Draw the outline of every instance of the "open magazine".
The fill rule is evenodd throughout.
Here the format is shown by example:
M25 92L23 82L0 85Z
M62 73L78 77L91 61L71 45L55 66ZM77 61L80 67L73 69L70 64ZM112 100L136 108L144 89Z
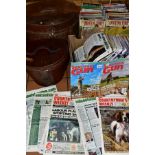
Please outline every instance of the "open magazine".
M44 126L46 125L49 113L49 110L51 105L50 100L53 95L53 93L57 90L55 86L49 86L51 87L47 87L40 89L36 90L27 92L26 105L26 127L27 147L27 152L34 152L38 151L38 145L40 142L42 138L44 131Z
M53 98L52 104L53 104L50 115L50 118L46 127L46 131L44 136L45 136L43 141L46 142L42 145L45 147L41 149L42 153L47 155L50 154L84 154L84 148L83 146L81 133L78 120L77 121L77 117L73 102L70 96L70 92L56 92Z
M99 117L99 111L96 100L95 98L82 98L80 99L76 99L74 100L75 104L75 106L78 118L80 124L80 128L83 134L84 138L83 138L84 140L85 154L92 155L102 155L103 153L103 149L102 145L103 143L101 135L101 125Z
M104 142L104 146L105 152L128 152L129 150L129 111L128 98L125 96L115 95L117 96L107 97L101 97L97 98L97 101L99 106L100 112L100 116L102 127L102 133Z

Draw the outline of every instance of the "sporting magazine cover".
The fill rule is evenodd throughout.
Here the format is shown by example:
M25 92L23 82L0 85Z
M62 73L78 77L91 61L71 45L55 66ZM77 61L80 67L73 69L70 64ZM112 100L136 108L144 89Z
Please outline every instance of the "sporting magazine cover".
M100 92L99 91L99 85L101 80L103 69L103 63L99 62L81 62L79 63L71 63L71 97L74 98L94 97L99 96Z
M117 60L105 62L89 62L75 63L71 63L71 97L74 98L79 98L94 97L99 96L116 95L124 95L128 96L129 84L129 60L127 59L122 58Z
M98 106L99 104L101 122L102 126L102 132L104 144L104 148L105 152L128 152L129 150L129 113L128 102L128 98L124 96L114 96L112 97L101 97L97 98Z
M129 86L129 59L118 59L118 60L107 62L104 65L104 67L101 82L100 86L101 96L114 95L123 95L128 96Z

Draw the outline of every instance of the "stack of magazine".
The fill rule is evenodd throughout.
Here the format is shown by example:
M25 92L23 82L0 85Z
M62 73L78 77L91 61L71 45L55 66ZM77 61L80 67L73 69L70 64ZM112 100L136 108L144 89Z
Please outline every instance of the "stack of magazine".
M129 152L129 58L123 58L115 60L111 61L99 62L75 62L71 63L71 96L74 101L75 107L77 114L80 126L81 131L84 136L84 146L87 150L88 154L94 154L96 155L103 154L106 152Z
M26 112L27 132L27 152L38 152L45 155L56 154L85 154L85 150L83 144L82 136L79 125L73 100L71 99L71 95L69 91L63 92L57 92L57 90L55 86L51 86L41 89L39 89L27 92L27 96L26 100L27 106Z
M102 5L103 11L103 16L105 20L105 24L104 33L114 35L120 34L118 35L128 36L129 32L129 12L125 4L113 3L115 4L104 4Z
M115 3L110 3L106 4L83 4L81 7L81 9L79 17L79 25L82 37L85 30L86 31L90 29L98 29L106 34L113 35L117 35L117 34L125 36L128 36L129 32L129 11L126 5L125 4Z
M98 32L93 34L85 41L83 45L76 49L73 53L73 58L75 62L99 62L115 60L121 58L128 58L129 54L129 39L127 36L111 35L107 35L102 32Z
M129 148L129 102L128 98L129 94L129 63L128 59L121 59L104 62L89 62L71 63L71 80L70 82L71 86L70 91L58 92L56 86L51 86L27 92L26 101L26 112L27 134L27 152L38 152L45 155L62 154L71 154L94 155L102 155L106 152L128 152Z
M116 4L87 5L87 3L81 7L80 18L80 26L81 30L86 30L98 27L104 28L104 31L96 32L86 39L83 45L76 49L73 53L74 62L71 62L70 71L70 91L59 92L55 85L26 92L26 136L27 140L26 145L27 152L38 152L44 155L74 155L103 155L108 152L129 152L129 48L128 25L128 8L123 4L114 3ZM121 28L122 30L117 31L115 30ZM118 33L113 35L113 31Z
M97 4L84 4L81 6L81 10L79 15L79 19L80 31L82 32L83 30L87 30L96 28L100 28L103 29L105 25L105 21L103 19L103 14L101 5Z

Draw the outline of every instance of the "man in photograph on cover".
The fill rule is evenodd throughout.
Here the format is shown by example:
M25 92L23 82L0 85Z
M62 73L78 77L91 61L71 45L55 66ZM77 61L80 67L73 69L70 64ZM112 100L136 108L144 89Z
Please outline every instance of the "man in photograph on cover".
M83 94L82 93L82 81L85 79L80 76L78 79L78 87L79 95Z

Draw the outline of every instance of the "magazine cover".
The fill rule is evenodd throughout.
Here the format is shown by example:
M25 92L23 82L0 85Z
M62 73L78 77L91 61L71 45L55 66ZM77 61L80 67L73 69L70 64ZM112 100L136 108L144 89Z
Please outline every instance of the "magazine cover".
M103 69L103 63L99 62L81 62L79 63L71 63L71 82L71 97L73 98L77 98L94 97L99 96L99 85L101 80Z
M104 67L101 82L100 86L101 96L114 95L123 95L128 96L129 86L129 59L118 59L118 60L107 62L104 65Z
M127 97L123 96L114 96L112 97L101 97L97 98L98 106L99 104L101 122L102 126L102 132L104 144L104 148L105 152L128 152L129 150L129 114L128 101Z
M82 140L79 124L73 102L70 96L70 92L56 92L53 98L53 105L50 117L49 124L47 131L46 137L46 141L44 149L44 154L84 154L84 150Z
M79 99L75 99L75 106L79 122L81 131L83 136L83 141L85 148L85 154L92 155L102 155L103 153L103 144L102 137L101 124L99 116L99 110L97 104L97 102L95 98L83 98Z

